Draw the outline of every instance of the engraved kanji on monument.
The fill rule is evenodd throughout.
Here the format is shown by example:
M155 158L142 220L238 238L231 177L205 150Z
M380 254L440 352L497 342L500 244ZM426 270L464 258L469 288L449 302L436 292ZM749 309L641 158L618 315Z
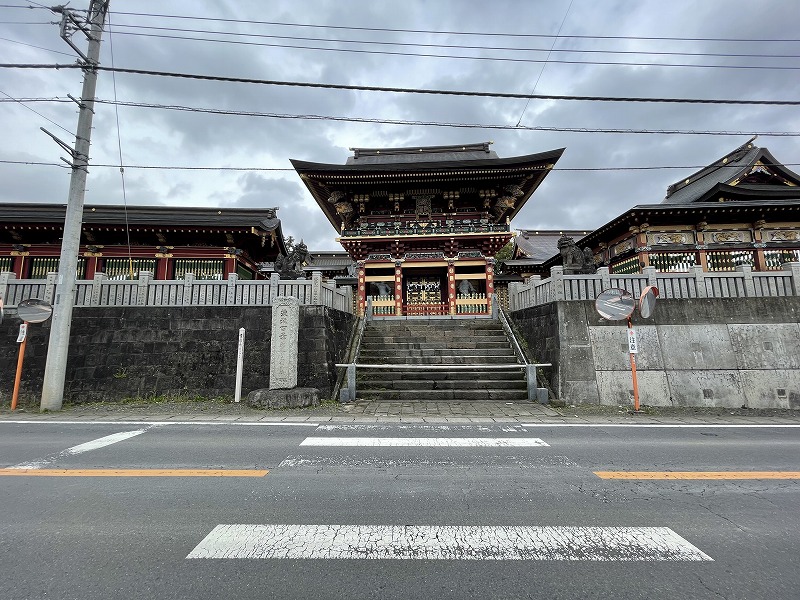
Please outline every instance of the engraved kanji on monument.
M272 310L271 351L270 362L270 378L269 389L289 389L297 387L298 341L300 305L299 299L292 297L280 296L275 299Z

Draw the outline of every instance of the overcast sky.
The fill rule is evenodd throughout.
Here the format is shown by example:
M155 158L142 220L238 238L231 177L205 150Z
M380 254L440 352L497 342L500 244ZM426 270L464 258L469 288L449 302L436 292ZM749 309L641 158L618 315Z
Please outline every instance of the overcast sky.
M797 100L800 77L800 3L795 0L720 0L538 1L408 0L404 2L353 0L173 0L169 2L110 0L110 25L102 36L101 65L115 67L268 80L508 93L626 97ZM292 169L288 159L344 164L352 147L426 146L494 141L493 149L501 158L567 148L562 158L512 224L517 229L594 229L636 204L659 203L667 186L746 142L751 132L800 132L798 107L550 101L503 99L303 88L120 74L100 73L96 96L102 100L242 112L502 126L510 129L469 128L229 115L119 106L119 133L113 104L97 104L92 136L91 163L117 165L122 147L127 205L278 207L284 234L303 239L312 250L341 250L334 231ZM78 69L0 69L0 124L3 134L0 161L59 163L64 153L39 127L73 144L78 108L72 103L26 102L26 107L7 99L80 97L82 78ZM76 55L60 37L55 15L45 9L0 8L0 45L4 63L73 64ZM67 203L69 169L0 163L1 201ZM120 168L91 167L85 201L95 204L123 204ZM735 136L585 133L513 129L519 123L523 127L597 128L743 132ZM786 164L800 163L798 137L761 136L757 142ZM142 170L131 165L185 167L248 167L271 170L243 171ZM775 67L783 69L645 66L641 63ZM593 171L557 170L669 166L685 169ZM89 0L72 0L70 7L86 10ZM72 41L84 50L87 40L76 33ZM43 6L39 3L11 0L6 5ZM300 48L296 46L357 50L352 52ZM586 62L640 63L635 65L590 64Z

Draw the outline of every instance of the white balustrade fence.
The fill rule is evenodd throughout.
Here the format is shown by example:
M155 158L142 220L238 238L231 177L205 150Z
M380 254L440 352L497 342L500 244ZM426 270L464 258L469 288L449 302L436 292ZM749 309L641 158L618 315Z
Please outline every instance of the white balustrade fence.
M302 305L322 305L345 312L353 313L352 289L348 286L338 287L332 283L323 282L320 272L312 273L312 280L280 280L276 273L268 280L239 280L236 274L230 274L227 280L198 280L190 272L181 280L153 280L151 272L141 271L137 280L110 280L102 273L96 274L93 280L77 280L74 290L74 307L95 306L270 306L278 296L292 296L298 298ZM57 286L57 273L49 273L46 280L17 280L12 272L0 272L0 296L7 307L14 307L23 299L38 298L53 303Z
M627 289L637 299L644 288L650 285L657 286L661 299L718 298L771 297L784 296L800 296L800 261L783 264L782 271L753 272L750 266L738 266L734 272L704 272L700 266L693 267L688 273L660 273L653 267L645 267L642 274L623 275L610 273L607 267L600 267L595 275L564 275L562 267L552 267L550 279L543 279L539 276L530 277L523 283L509 283L509 309L514 311L555 301L593 300L604 290L611 288Z

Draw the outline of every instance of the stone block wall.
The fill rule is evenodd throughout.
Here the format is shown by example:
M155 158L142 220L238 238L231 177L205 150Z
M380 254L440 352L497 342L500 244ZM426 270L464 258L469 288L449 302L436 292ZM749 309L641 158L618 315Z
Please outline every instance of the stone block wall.
M235 387L236 359L239 327L246 329L242 393L269 386L271 307L261 307L120 307L76 308L73 313L65 392L66 402L116 401L126 398L171 395L208 397L233 396ZM321 306L302 306L300 318L300 351L298 369L298 386L320 388L322 398L330 397L336 378L335 364L344 356L354 316ZM47 351L49 323L30 325L20 399L38 405ZM0 402L7 404L11 397L19 347L15 342L20 322L8 316L0 326Z
M643 319L634 312L633 323L638 339L637 370L640 401L646 405L800 408L800 299L795 297L770 298L726 298L659 301L652 319ZM551 303L514 312L510 316L525 337L537 360L555 364L550 374L550 384L558 397L568 402L592 402L613 405L631 405L633 392L625 322L608 322L598 316L591 300Z

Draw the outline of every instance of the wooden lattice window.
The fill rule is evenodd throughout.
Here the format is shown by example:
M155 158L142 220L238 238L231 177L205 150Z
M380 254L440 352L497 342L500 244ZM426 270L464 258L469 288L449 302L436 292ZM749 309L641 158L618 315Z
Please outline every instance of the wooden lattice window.
M137 279L141 271L147 271L154 275L156 267L156 259L139 259L117 258L108 258L103 260L103 267L105 275L111 280L122 280L131 279L131 269L133 272L133 279Z
M224 263L223 259L176 259L174 275L175 279L183 279L187 273L193 273L195 278L199 280L222 280L224 275Z
M753 251L749 250L715 250L706 252L707 263L709 272L734 271L737 266L745 265L754 266L754 258Z
M650 266L654 267L661 272L688 272L691 268L697 264L695 252L656 252L649 254L649 260Z
M764 250L764 257L766 270L780 270L783 264L789 262L800 262L800 250L794 249L779 250Z
M620 261L611 265L610 272L616 274L637 274L641 272L641 265L638 256L634 256Z

